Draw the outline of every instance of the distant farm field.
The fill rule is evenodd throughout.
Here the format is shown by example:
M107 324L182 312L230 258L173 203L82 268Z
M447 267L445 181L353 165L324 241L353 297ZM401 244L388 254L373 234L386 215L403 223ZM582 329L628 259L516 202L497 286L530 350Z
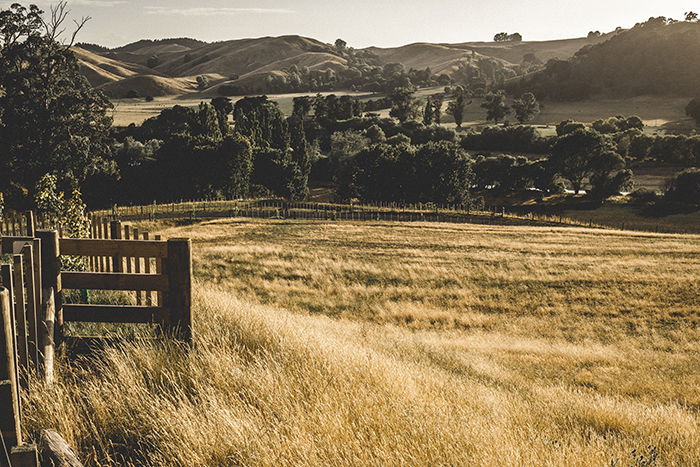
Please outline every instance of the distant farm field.
M71 369L54 389L36 389L28 399L27 412L35 425L56 427L91 464L188 465L696 465L700 455L700 236L652 234L570 228L516 227L438 224L225 220L161 229L165 237L191 237L194 241L196 282L195 346L186 353L171 345L135 344L105 354L97 374L84 367Z
M579 102L544 102L540 113L532 124L546 126L539 131L544 135L555 134L554 125L564 120L571 119L587 123L617 115L636 115L643 119L649 131L668 129L688 130L694 128L693 122L686 117L684 109L691 98L642 97L626 99L596 99ZM112 101L115 107L113 113L115 126L127 126L132 123L139 124L146 119L157 115L164 109L175 105L196 106L203 101L208 102L212 97L194 97L186 95L156 98L153 102L147 102L143 99L120 99ZM469 126L485 124L485 111L480 107L481 99L474 99L465 114L465 125ZM315 93L268 95L272 99L279 103L281 110L287 115L291 115L293 98L304 95L315 95ZM321 94L349 95L365 100L382 96L358 92L337 92ZM428 95L442 91L441 87L418 90L417 96L423 98ZM455 126L452 118L444 112L446 105L443 110L443 123L450 127ZM389 110L377 112L381 115L388 117ZM233 98L234 101L241 98Z

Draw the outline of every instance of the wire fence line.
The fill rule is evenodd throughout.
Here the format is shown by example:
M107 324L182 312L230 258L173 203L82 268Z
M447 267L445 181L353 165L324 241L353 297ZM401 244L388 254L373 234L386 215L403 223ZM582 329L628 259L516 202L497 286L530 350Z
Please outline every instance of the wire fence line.
M93 215L108 216L128 221L152 221L174 219L188 219L192 220L225 218L293 219L339 221L379 221L468 223L494 225L571 226L595 228L619 228L625 230L654 230L637 228L633 225L622 223L618 226L609 226L597 224L592 220L584 221L557 215L545 215L532 212L523 214L507 211L505 207L495 206L472 210L468 205L423 203L408 204L398 203L351 204L308 202L289 202L282 199L264 198L259 199L209 200L187 200L171 203L154 203L147 205L125 206L115 206L111 209L94 212ZM662 231L658 226L656 231Z

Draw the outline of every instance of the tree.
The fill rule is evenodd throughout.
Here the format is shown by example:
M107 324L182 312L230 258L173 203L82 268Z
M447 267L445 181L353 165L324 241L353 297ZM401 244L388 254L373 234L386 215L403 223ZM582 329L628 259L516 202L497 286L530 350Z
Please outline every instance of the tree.
M611 161L614 157L609 142L604 136L593 130L587 129L578 129L559 138L552 149L551 162L559 174L570 182L577 195L581 190L584 179L594 174L601 175L614 169L615 165Z
M540 111L539 103L533 93L525 93L519 98L514 100L512 107L515 113L515 116L519 123L524 123L532 120Z
M685 21L690 22L697 22L698 20L698 13L691 11L685 13Z
M501 33L497 33L494 37L494 42L504 42L508 41L508 37L509 37L508 33L504 32L499 32Z
M402 123L403 123L409 120L417 119L419 102L413 97L415 92L413 88L402 87L400 88L395 88L390 97L392 101L392 107L390 111L390 116L396 118Z
M697 125L700 126L700 98L693 98L685 108L686 115L694 119Z
M471 101L467 102L467 91L463 87L459 86L453 90L454 99L448 104L447 113L453 117L456 124L458 128L461 128L462 122L463 124L464 113L468 105L471 104Z
M691 168L683 171L676 175L670 183L665 195L665 199L671 201L689 205L700 205L700 168Z
M220 150L226 165L227 180L225 181L224 190L229 197L247 197L250 191L250 183L252 174L253 166L252 148L247 139L239 135L235 134L224 139L221 145Z
M61 2L51 10L51 19L45 22L42 16L43 12L33 5L28 9L16 3L6 10L0 10L0 191L4 191L11 183L29 192L33 190L40 177L47 173L57 174L59 186L73 190L88 177L100 173L111 173L116 169L109 159L109 131L112 119L106 113L112 106L104 94L94 89L80 73L78 62L70 48L78 32L89 18L82 19L67 45L59 42L68 13L65 3Z
M339 38L335 42L335 47L338 52L341 53L345 52L345 51L347 47L347 42Z
M487 110L486 121L493 121L497 123L510 113L510 108L506 105L505 96L502 90L496 92L492 92L486 95L482 104L481 107Z
M428 95L424 109L423 114L423 124L427 126L431 125L433 122L433 108L432 97Z
M216 111L219 128L222 136L228 135L230 131L230 126L228 120L229 116L233 111L233 105L231 100L227 97L216 97L211 100L211 104Z
M203 75L199 75L201 76L197 76L196 80L197 84L197 88L200 90L203 90L209 87L209 81L207 77Z
M293 115L299 116L303 119L307 117L313 107L314 102L312 97L308 96L301 96L293 98Z
M444 94L440 93L435 93L437 94L432 95L430 100L432 104L432 122L439 125L441 122L442 112L442 108L444 100Z
M601 35L602 35L600 31L590 31L587 36L588 39L595 39L601 37Z
M511 42L522 42L523 38L521 34L516 32L517 33L509 34L507 40Z

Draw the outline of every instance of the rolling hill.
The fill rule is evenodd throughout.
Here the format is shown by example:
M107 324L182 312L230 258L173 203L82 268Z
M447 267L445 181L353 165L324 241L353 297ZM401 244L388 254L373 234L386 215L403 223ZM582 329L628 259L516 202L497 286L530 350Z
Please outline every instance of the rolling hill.
M196 76L207 75L210 81L207 94L217 94L222 86L244 93L280 91L272 88L271 83L283 83L291 78L290 70L301 70L314 76L323 76L328 73L341 75L354 72L358 65L346 54L341 53L332 45L300 36L283 36L235 40L213 43L207 43L188 38L157 40L141 40L112 50L88 43L75 48L83 72L93 85L101 87L111 98L124 97L130 89L141 95L173 95L201 92L195 85ZM524 42L515 44L481 43L441 44L418 43L396 48L367 48L355 52L373 66L382 66L388 63L400 63L407 69L423 70L429 67L434 74L454 75L463 63L473 60L490 60L509 77L515 76L525 54L532 53L539 58L547 59L551 57L570 58L579 48L597 42L589 39L573 39L562 41L540 42Z
M87 49L75 48L83 73L93 85L102 89L111 97L118 98L131 94L159 96L187 94L212 95L330 91L349 88L374 91L372 80L381 79L383 65L400 62L406 70L429 70L432 76L446 75L460 82L469 82L475 76L487 83L505 80L507 89L515 94L533 90L540 97L555 100L579 100L594 96L679 95L688 96L700 92L700 23L670 23L654 19L628 30L622 30L596 37L534 42L468 42L453 44L416 43L394 48L341 49L314 39L298 36L265 37L209 43L190 39L143 40L114 49L86 44ZM197 87L196 78L203 75L209 79L204 89Z
M543 70L513 80L507 84L507 89L516 94L527 91L535 92L539 97L557 100L581 100L596 96L628 97L646 95L692 96L700 94L700 22L670 22L664 18L653 18L627 31L623 31L606 41L595 45L584 47L568 60L551 61Z

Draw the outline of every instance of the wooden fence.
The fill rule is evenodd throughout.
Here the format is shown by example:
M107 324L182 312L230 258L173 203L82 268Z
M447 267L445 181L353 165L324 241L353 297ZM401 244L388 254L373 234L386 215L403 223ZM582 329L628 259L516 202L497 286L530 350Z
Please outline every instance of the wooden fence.
M277 199L256 199L254 200L202 201L189 201L181 203L159 204L144 206L115 206L111 211L98 211L97 215L109 216L127 221L181 219L243 218L354 221L436 222L483 224L488 225L515 225L562 226L574 225L593 227L592 223L583 223L552 216L545 217L529 213L522 215L507 213L500 207L487 210L474 210L465 205L450 204L440 205L427 203L405 204L396 203L360 204L347 205L333 203L289 202Z
M91 350L105 342L99 336L67 335L66 324L71 323L153 324L160 334L191 343L192 335L191 319L192 265L191 241L187 239L171 239L164 241L157 236L151 241L148 234L110 219L93 218L89 238L62 238L57 230L35 230L34 215L28 214L19 220L2 222L3 233L0 237L0 328L0 427L0 466L36 465L37 449L23 444L26 435L21 428L22 412L20 392L37 379L29 377L34 373L49 384L53 381L53 357L55 349L66 352ZM90 291L123 291L124 305L110 305L92 303ZM75 267L68 271L64 268L67 259ZM68 294L69 290L78 290L83 293Z

